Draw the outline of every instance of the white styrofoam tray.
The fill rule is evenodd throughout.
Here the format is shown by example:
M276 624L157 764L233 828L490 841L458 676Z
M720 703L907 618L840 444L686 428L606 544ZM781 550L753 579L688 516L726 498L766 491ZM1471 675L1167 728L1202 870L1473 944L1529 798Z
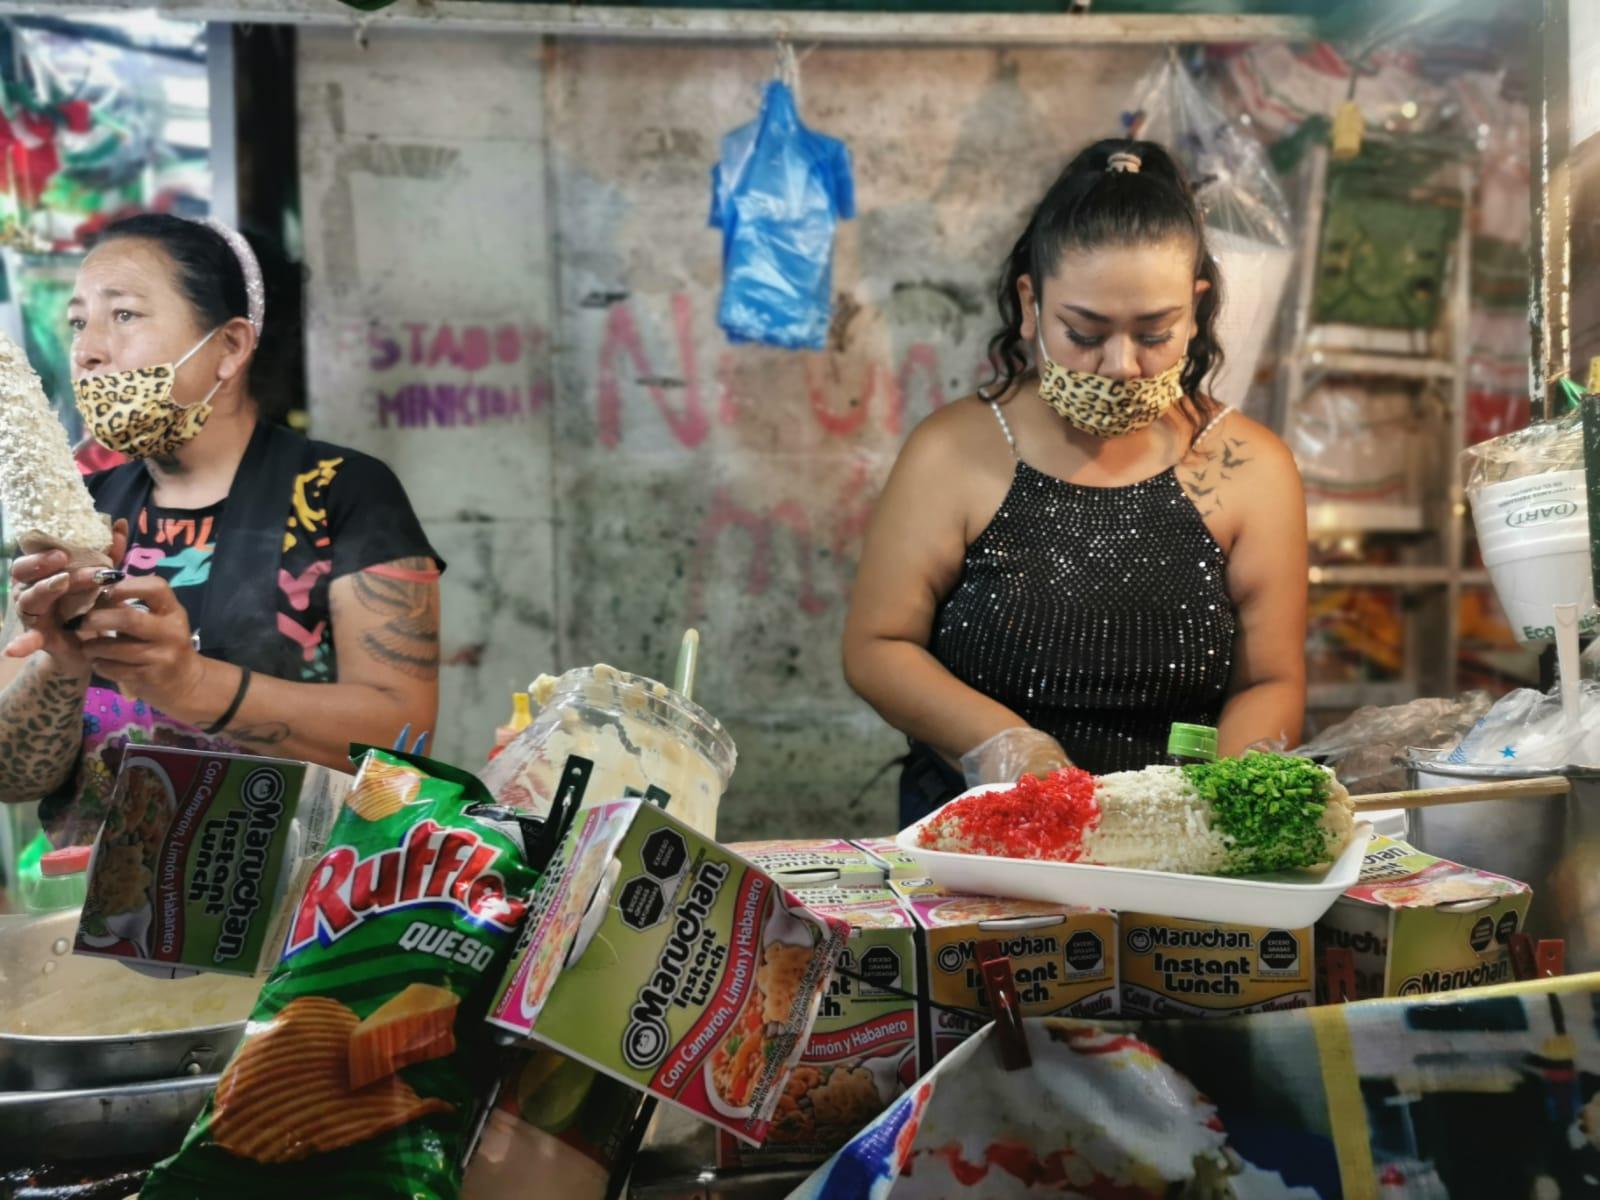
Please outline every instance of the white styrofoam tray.
M930 880L955 892L1095 907L1211 922L1299 929L1315 924L1342 894L1357 883L1372 828L1365 820L1357 822L1352 838L1337 860L1327 868L1242 877L1201 876L1148 870L963 854L925 849L916 842L921 828L938 815L936 811L899 833L896 845L915 857ZM983 785L963 795L1005 790L1012 785Z

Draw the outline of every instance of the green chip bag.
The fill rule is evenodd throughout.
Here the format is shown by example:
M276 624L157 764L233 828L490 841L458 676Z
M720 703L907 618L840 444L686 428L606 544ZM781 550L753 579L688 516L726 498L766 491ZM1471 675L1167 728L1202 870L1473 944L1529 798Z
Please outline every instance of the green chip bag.
M496 806L475 776L417 756L367 749L349 797L296 905L279 961L262 987L245 1038L177 1154L155 1167L141 1192L145 1200L303 1196L447 1198L459 1194L462 1158L497 1066L483 1019L530 899L560 831L561 804L544 823Z

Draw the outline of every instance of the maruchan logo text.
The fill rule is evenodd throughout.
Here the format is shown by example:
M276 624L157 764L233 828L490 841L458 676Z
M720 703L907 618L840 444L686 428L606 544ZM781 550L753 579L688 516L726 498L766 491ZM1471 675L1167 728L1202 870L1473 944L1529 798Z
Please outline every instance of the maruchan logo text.
M1507 961L1494 963L1483 963L1472 968L1450 971L1432 971L1409 977L1399 986L1398 995L1405 996L1431 994L1485 986L1510 981L1512 977L1511 964Z
M1220 928L1186 929L1141 926L1130 929L1126 936L1126 948L1134 954L1147 954L1159 949L1218 950L1236 951L1253 949L1255 944L1253 935L1246 931Z

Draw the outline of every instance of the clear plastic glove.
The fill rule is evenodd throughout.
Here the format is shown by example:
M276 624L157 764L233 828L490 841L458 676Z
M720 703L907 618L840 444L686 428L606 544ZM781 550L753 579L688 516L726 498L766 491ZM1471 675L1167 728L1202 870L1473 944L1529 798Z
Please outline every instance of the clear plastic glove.
M1016 727L1004 730L982 742L962 756L960 763L968 788L988 783L1012 783L1025 774L1042 775L1073 765L1057 740L1032 727Z

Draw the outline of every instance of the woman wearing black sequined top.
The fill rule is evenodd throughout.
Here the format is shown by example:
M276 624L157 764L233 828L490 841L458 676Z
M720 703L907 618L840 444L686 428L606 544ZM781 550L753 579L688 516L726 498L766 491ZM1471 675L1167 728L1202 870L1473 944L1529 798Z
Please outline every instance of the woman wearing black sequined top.
M1111 140L1079 153L1045 195L1011 254L998 293L1003 328L990 345L996 378L979 395L947 406L923 422L908 439L880 500L855 584L843 647L847 680L913 744L901 782L901 818L907 824L971 783L1007 779L1072 763L1100 774L1162 762L1172 722L1216 725L1223 755L1269 739L1298 740L1304 709L1307 551L1303 488L1289 452L1270 430L1214 402L1202 389L1222 357L1213 332L1222 292L1194 196L1168 153L1152 143Z

